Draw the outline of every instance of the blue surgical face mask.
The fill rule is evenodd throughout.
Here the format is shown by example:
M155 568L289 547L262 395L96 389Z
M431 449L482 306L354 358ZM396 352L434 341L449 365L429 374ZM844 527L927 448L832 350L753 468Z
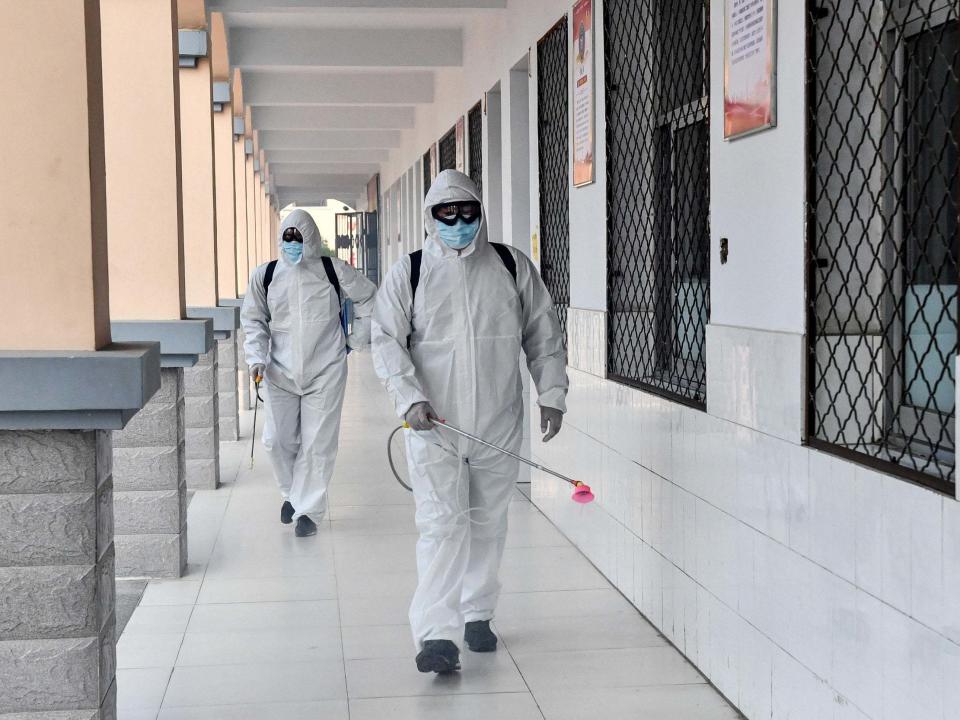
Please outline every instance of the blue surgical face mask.
M285 258L290 262L294 264L298 264L301 261L303 252L303 243L281 241L281 250Z
M469 246L474 240L478 234L480 221L479 218L468 224L463 218L459 218L455 224L451 226L441 222L437 222L437 229L440 239L450 248L456 250L461 250Z

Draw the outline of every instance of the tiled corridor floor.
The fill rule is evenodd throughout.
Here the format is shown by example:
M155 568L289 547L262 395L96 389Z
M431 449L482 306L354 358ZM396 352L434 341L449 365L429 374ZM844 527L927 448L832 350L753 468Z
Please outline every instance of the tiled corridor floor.
M254 469L248 464L250 416L244 418L246 441L223 444L223 488L195 493L189 508L190 565L188 575L177 581L152 582L118 642L119 720L226 718L233 720L400 720L413 719L566 720L635 718L645 720L725 720L739 717L703 679L519 492L510 510L510 532L502 570L504 589L496 623L502 646L494 655L463 654L463 672L448 678L416 672L405 612L415 584L413 498L394 481L387 465L384 441L397 422L371 369L369 354L354 354L351 363L337 472L331 490L331 509L314 538L296 539L292 527L279 524L279 499L267 458L258 444Z

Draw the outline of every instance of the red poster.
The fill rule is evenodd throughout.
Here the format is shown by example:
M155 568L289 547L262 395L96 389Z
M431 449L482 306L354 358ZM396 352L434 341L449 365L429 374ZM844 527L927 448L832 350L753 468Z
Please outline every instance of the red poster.
M573 177L573 184L577 187L594 182L594 156L595 140L594 77L593 10L593 0L578 0L573 9L573 63L573 156L574 160Z

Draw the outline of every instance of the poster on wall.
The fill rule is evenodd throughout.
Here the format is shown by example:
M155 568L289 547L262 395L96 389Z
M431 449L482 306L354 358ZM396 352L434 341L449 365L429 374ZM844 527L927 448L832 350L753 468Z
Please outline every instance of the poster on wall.
M594 66L593 0L578 0L573 9L573 36L572 40L573 60L573 183L576 188L592 183L594 178L595 121Z
M460 116L457 121L456 126L456 169L460 172L466 172L465 167L465 126L464 117Z
M776 126L776 0L725 0L724 65L724 140L731 140Z
M431 182L435 180L439 171L439 156L438 143L434 142L430 148L430 162Z

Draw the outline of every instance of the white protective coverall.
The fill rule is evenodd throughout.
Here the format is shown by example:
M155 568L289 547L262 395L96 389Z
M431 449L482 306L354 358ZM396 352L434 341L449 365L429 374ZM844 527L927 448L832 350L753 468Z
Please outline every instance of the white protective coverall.
M522 253L510 247L518 268L516 282L488 241L485 214L474 242L459 253L442 243L430 208L452 201L482 201L476 185L465 174L446 170L439 175L425 199L424 218L426 233L416 297L411 296L411 260L405 256L391 268L379 292L371 328L375 369L385 385L401 418L415 402L429 401L439 417L464 430L514 452L522 441L523 403L519 358L523 349L541 405L564 411L567 388L566 357L558 317L550 296L533 263ZM437 427L427 432L407 432L408 465L416 502L418 582L409 615L416 648L426 640L449 640L461 646L464 622L492 619L500 591L498 574L507 528L507 511L518 474L517 461Z
M320 233L311 215L297 208L280 224L279 237L290 226L298 229L303 239L303 257L296 265L280 253L268 291L264 292L265 263L252 272L240 315L245 335L244 349L247 365L262 363L266 365L266 416L263 437L283 499L289 500L295 510L294 520L304 514L314 519L325 511L327 491L337 455L341 412L347 377L347 347L339 317L340 309L337 294L323 267ZM362 347L369 343L369 318L374 306L376 286L344 262L331 257L344 301L349 298L356 304L350 347Z

